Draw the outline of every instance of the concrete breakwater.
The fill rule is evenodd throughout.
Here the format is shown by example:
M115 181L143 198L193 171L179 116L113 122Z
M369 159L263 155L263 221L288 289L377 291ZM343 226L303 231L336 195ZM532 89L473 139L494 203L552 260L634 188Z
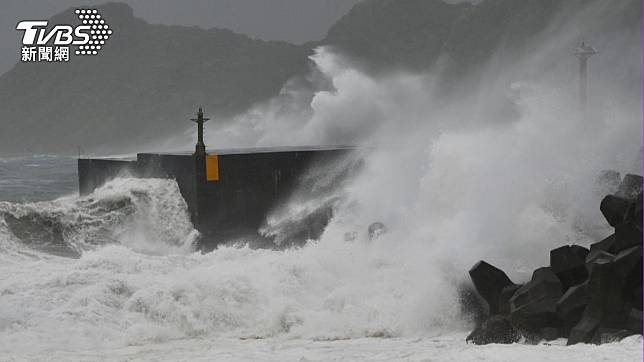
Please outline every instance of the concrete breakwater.
M484 307L483 316L472 333L467 337L467 341L477 344L500 343L514 343L523 338L534 341L568 338L568 345L579 343L593 343L598 344L616 341L630 335L642 334L642 177L628 174L620 182L616 192L605 197L601 202L600 209L606 220L614 229L614 233L587 248L579 245L565 245L550 251L550 265L534 270L532 278L524 284L517 284L511 281L503 271L484 261L477 262L470 270L469 274Z

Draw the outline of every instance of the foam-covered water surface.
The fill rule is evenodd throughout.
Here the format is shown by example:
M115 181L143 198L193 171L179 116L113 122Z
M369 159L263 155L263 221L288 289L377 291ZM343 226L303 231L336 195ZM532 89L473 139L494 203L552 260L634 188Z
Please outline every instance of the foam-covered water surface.
M94 360L98 359L195 360L399 360L510 360L519 353L529 360L556 360L565 355L571 360L601 359L603 355L629 360L641 352L641 338L601 347L585 346L566 348L559 342L537 346L522 345L477 347L465 344L464 337L469 324L460 311L455 287L464 279L454 264L437 254L433 256L422 242L398 239L394 234L384 234L370 242L364 234L348 242L335 234L338 224L330 228L321 241L285 250L258 250L237 246L222 247L208 254L193 253L194 233L184 203L173 180L115 179L86 197L71 197L31 204L2 204L3 213L18 216L31 213L61 223L65 243L91 239L100 230L116 236L108 242L80 244L78 258L59 256L20 241L3 222L0 279L0 360L27 359Z

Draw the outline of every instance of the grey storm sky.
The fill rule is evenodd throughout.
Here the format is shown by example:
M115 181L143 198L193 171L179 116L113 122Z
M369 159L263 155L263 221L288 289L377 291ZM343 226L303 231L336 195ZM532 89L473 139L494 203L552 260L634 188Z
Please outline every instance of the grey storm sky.
M217 27L225 28L257 38L268 40L282 40L297 43L321 39L332 24L350 10L352 6L362 0L182 0L114 0L127 3L134 9L134 15L152 23L192 26L196 25L205 28ZM20 39L23 34L14 28L20 20L33 20L46 19L70 7L101 4L107 0L59 0L55 1L37 0L3 0L0 4L0 74L10 70L19 59Z

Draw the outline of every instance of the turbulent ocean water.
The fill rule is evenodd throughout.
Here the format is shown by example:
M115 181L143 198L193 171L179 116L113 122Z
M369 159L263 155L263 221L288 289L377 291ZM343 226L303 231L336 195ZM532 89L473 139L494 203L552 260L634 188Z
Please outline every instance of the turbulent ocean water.
M277 250L253 249L238 240L205 255L194 250L197 233L190 221L186 205L174 180L116 178L84 197L77 196L76 159L46 155L0 159L0 361L93 361L97 360L214 361L639 361L643 355L640 335L612 344L565 346L566 341L478 346L464 343L473 321L459 304L459 290L469 282L468 269L481 258L500 268L516 283L526 282L535 268L548 265L550 249L575 243L587 247L613 232L599 210L600 201L610 190L600 177L607 170L641 174L641 34L592 39L601 52L592 60L588 113L580 115L576 90L577 63L569 52L583 36L574 24L595 24L604 14L605 2L597 2L600 7L564 24L519 60L514 55L483 65L483 79L444 95L440 68L420 74L397 70L374 76L331 48L319 47L311 57L312 70L305 81L287 82L277 96L228 119L213 118L206 130L207 145L219 148L349 144L358 146L359 171L345 173L352 160L313 170L285 202L272 210L261 230L279 242L310 214L330 205L334 215L319 241L299 240L303 246ZM193 149L195 132L191 130L142 146L139 150ZM370 241L367 227L376 221L385 224L387 232Z
M515 361L519 356L526 361L640 360L642 351L642 337L631 337L621 342L601 346L581 345L565 348L565 339L531 346L526 344L475 346L463 341L471 326L456 302L454 285L461 280L463 271L454 266L436 269L434 258L409 252L410 245L384 238L368 243L359 237L352 241L326 236L321 241L281 251L255 250L242 246L224 247L207 254L195 253L192 244L196 235L174 180L122 178L113 180L86 197L76 196L75 159L50 156L0 160L1 179L0 200L0 361L47 360L93 361L98 360L213 361L324 361L341 360L394 361Z

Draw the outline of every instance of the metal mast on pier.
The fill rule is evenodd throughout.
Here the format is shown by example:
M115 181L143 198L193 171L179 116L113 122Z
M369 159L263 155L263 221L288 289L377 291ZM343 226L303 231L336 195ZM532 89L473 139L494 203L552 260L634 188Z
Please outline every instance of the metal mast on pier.
M588 45L583 41L582 41L579 47L574 50L574 54L579 60L579 86L580 104L580 108L583 115L586 111L587 101L587 62L590 57L598 52L596 49Z
M197 118L190 120L198 124L198 138L195 150L195 156L206 156L206 151L205 146L203 138L203 126L205 122L211 119L207 118L203 118L203 111L201 107L198 109Z

